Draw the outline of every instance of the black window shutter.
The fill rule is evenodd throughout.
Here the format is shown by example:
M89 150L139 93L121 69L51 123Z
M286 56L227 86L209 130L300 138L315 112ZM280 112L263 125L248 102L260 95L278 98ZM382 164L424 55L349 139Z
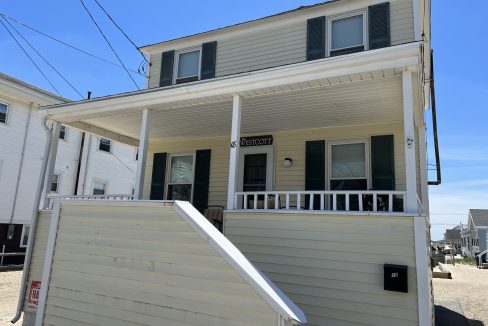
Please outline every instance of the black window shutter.
M374 49L386 47L390 46L390 14L389 3L387 2L385 3L369 6L368 10L369 32L369 48Z
M209 179L210 175L210 167L211 149L207 149L203 150L196 150L194 186L193 205L196 209L203 213L203 212L208 206Z
M325 140L319 140L315 141L306 141L305 166L305 190L325 190ZM318 196L314 196L314 209L320 209L320 201ZM305 199L306 200L305 207L309 207L309 196L306 196Z
M173 74L174 56L175 52L173 51L162 52L162 58L160 74L160 81L159 85L160 87L172 85L173 79Z
M381 136L375 136L371 137L371 154L372 176L372 190L395 190L394 152L394 135L383 135Z
M201 79L209 79L215 77L216 55L217 43L215 40L214 42L210 42L202 44L202 51L201 74Z
M307 20L307 61L319 59L325 57L325 16L314 18Z
M167 153L155 153L153 158L153 162L152 177L150 199L153 200L162 200L164 199L166 168Z

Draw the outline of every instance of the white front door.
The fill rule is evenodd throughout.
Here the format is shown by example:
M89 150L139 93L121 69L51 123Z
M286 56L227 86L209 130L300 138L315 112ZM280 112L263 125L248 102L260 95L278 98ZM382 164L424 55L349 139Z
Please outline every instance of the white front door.
M238 188L237 186L238 191L246 191L250 192L257 191L271 191L273 188L273 178L274 156L273 146L268 146L241 147L239 151Z

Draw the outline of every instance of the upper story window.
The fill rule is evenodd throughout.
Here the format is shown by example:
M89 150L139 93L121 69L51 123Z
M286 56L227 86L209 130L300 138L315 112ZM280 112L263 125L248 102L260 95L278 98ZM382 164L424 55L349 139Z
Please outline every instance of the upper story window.
M107 186L107 182L105 181L95 180L93 184L93 195L104 195L106 194Z
M111 141L108 139L104 138L100 138L99 141L99 147L98 147L100 151L102 151L110 153L111 151Z
M66 140L67 138L67 130L66 126L62 125L60 129L59 138L63 140Z
M175 57L176 62L175 66L176 70L174 75L176 79L175 82L176 84L199 80L200 76L201 48L193 48L175 52Z
M59 192L60 180L60 174L53 174L52 178L51 187L51 192L53 193L57 193Z
M367 32L366 11L360 13L356 12L345 16L344 15L330 18L328 23L329 37L329 55L332 56L345 54L363 51L367 49L367 37L366 30Z
M8 105L3 103L0 103L0 123L6 124L7 123L8 111Z

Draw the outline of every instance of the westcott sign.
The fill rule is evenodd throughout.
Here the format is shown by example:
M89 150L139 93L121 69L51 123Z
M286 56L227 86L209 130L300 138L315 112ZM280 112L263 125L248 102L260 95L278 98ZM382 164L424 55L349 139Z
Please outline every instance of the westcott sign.
M268 145L272 145L273 143L273 139L272 135L266 135L262 136L242 137L240 139L240 147L261 146Z

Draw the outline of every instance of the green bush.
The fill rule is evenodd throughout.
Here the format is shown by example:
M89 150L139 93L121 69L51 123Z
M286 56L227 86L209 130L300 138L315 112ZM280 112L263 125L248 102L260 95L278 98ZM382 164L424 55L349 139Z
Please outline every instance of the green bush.
M468 257L464 257L462 258L455 258L454 261L456 263L468 265L477 266L476 260L473 258Z

